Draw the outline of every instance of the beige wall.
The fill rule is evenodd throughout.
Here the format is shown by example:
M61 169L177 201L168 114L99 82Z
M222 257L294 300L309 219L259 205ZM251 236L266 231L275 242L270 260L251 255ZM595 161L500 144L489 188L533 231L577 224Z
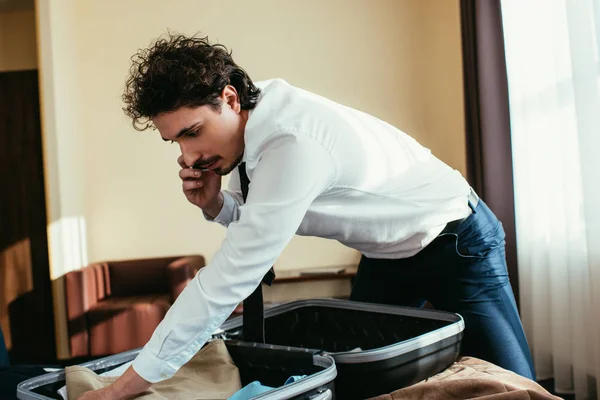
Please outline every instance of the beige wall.
M60 30L72 25L73 57L54 61L65 70L71 70L72 96L65 100L74 103L65 114L57 113L57 118L68 115L78 118L62 129L78 133L81 175L72 193L83 190L83 215L87 228L87 247L90 260L202 252L210 259L219 246L224 234L224 228L205 222L199 211L187 203L181 192L177 176L176 147L166 145L152 132L138 133L132 129L121 111L120 95L131 55L167 29L188 33L200 30L233 49L235 58L257 80L278 76L291 82L374 114L407 130L416 123L416 106L412 100L412 76L414 65L410 58L412 42L410 2L379 1L375 4L362 1L290 2L256 1L249 8L246 2L180 1L176 3L129 1L96 2L86 1L74 2L74 21L62 22ZM279 268L354 263L356 254L338 244L320 239L295 238L277 263Z
M460 19L459 0L421 0L410 3L416 8L416 22L420 33L420 44L415 54L417 61L414 78L418 86L416 97L420 108L418 113L421 123L414 137L434 152L439 158L465 175L466 171L466 153L464 127L464 108Z
M415 65L411 59L414 49L413 37L415 29L411 2L393 0L372 2L339 0L329 1L312 0L300 2L256 1L252 2L184 1L175 3L153 2L152 7L144 6L143 18L138 17L142 5L140 1L112 2L110 7L100 2L78 2L78 20L86 22L78 28L78 59L82 61L80 72L91 78L81 82L81 116L86 134L85 201L89 256L90 260L198 252L211 256L218 248L224 233L221 227L204 221L200 212L189 205L181 194L176 165L177 147L164 145L153 132L137 133L130 128L120 109L119 96L130 56L167 28L191 34L199 30L232 49L237 62L245 68L255 80L282 77L295 84L376 115L410 131L419 117L414 100L419 91L412 79ZM334 242L312 238L295 238L276 263L278 268L343 264L356 261L357 254Z
M464 172L464 145L458 0L306 0L301 2L266 0L243 1L181 0L170 2L154 0L107 1L67 0L60 2L37 1L42 79L43 119L50 226L51 269L55 278L90 261L201 252L210 260L225 235L224 228L205 222L200 212L186 201L179 188L176 146L165 145L155 132L135 132L122 112L120 98L132 54L168 29L189 34L199 31L233 50L234 59L256 80L280 77L305 88L380 117L414 136L450 165ZM322 239L296 237L277 262L278 269L355 263L359 255L339 244Z
M186 202L180 191L177 177L176 148L166 146L153 132L137 133L130 128L120 109L119 96L130 56L167 28L187 33L200 31L233 49L235 58L256 80L280 76L295 84L376 115L423 139L441 157L461 168L462 131L462 104L457 95L461 94L456 65L460 59L457 2L441 0L427 9L435 10L432 22L417 1L327 1L314 0L299 2L255 1L251 3L210 1L151 2L152 7L138 1L118 2L78 2L78 22L78 58L81 62L81 113L85 142L86 219L88 230L88 247L90 260L141 256L200 252L211 257L223 238L223 228L205 222L200 213ZM346 263L356 258L354 254L335 243L319 239L295 238L277 263L282 268ZM140 19L140 9L148 10ZM447 55L451 66L444 64Z
M36 38L35 17L34 10L29 11L14 11L0 12L0 71L7 71L28 70L37 68L37 60L36 53L37 49Z

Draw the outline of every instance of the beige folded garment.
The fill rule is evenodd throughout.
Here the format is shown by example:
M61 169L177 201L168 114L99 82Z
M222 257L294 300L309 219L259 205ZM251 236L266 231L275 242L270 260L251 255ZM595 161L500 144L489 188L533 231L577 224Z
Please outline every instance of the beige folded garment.
M143 393L136 398L147 400L213 400L226 399L242 387L239 372L232 359L223 340L218 339L208 343L187 363L171 378L153 385L150 390ZM108 386L118 378L99 376L88 368L73 366L65 369L68 399L75 400L87 391L98 389Z
M553 396L537 383L493 364L473 357L463 357L442 372L426 380L405 388L370 399L373 400L462 400L466 399L487 400L560 400L560 398Z

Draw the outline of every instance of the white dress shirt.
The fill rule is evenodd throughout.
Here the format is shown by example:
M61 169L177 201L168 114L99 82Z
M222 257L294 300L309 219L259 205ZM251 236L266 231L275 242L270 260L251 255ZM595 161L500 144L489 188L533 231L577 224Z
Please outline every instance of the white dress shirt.
M245 130L245 149L243 158L251 182L247 202L243 203L237 169L232 174L228 190L223 190L224 206L215 221L227 227L226 237L210 263L191 281L173 305L133 364L137 373L150 382L157 382L170 377L198 351L241 301L250 295L295 234L335 239L371 258L405 258L416 254L434 239L449 222L469 215L468 198L470 187L462 175L439 160L407 134L374 117L295 87L280 79L257 83L262 91L255 109L250 111Z

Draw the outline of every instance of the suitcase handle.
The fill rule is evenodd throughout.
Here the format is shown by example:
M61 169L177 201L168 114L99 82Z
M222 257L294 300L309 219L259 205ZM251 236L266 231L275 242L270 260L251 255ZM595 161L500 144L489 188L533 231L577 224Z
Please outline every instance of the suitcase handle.
M309 397L309 400L332 400L333 398L332 390L328 389L323 392L313 396Z

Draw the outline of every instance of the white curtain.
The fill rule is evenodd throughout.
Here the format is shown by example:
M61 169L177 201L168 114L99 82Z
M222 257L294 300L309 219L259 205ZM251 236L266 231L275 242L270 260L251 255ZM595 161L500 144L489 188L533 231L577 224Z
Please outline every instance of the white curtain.
M538 380L554 377L557 393L575 393L577 400L598 398L600 379L600 64L599 56L600 36L600 0L501 0L508 72L514 171L516 221L522 317L534 359Z

